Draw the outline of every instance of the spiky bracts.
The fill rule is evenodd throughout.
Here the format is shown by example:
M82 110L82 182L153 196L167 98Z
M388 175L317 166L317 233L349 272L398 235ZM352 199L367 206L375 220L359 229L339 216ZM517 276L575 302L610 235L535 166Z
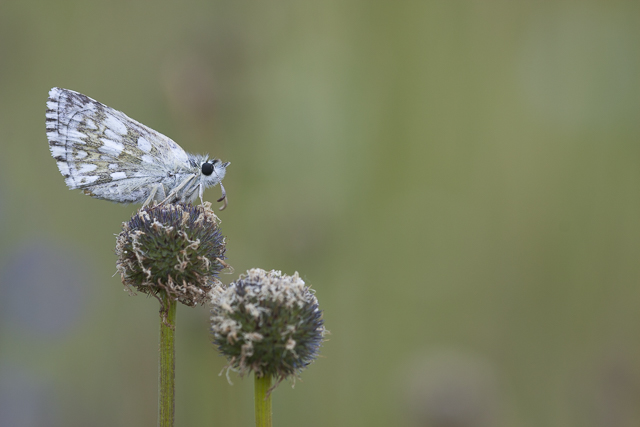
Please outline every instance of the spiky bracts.
M258 377L269 375L274 377L279 381L288 377L297 375L315 360L326 333L321 311L314 293L296 273L292 276L283 275L280 271L267 271L260 269L252 269L225 288L216 288L212 293L212 315L211 320L214 343L229 362L229 367L243 375L253 370Z
M210 208L210 203L198 206L180 203L176 204L165 204L143 208L134 215L129 222L123 224L123 231L117 236L116 253L118 257L117 269L121 276L123 284L140 292L155 295L161 291L165 291L169 297L191 306L204 302L208 292L217 282L217 275L225 266L225 239L218 229L219 220Z

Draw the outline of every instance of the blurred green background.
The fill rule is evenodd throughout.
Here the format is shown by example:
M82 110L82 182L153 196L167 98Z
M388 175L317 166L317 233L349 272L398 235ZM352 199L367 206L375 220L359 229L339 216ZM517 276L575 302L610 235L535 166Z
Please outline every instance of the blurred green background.
M67 189L48 150L44 116L48 90L54 85L82 92L175 139L186 151L209 153L231 163L225 181L230 206L219 214L228 243L227 256L236 273L221 276L226 284L251 267L297 272L316 290L330 335L318 359L294 386L284 383L274 393L274 423L281 426L640 426L640 5L637 1L300 1L210 1L154 2L117 0L110 2L62 1L0 1L0 400L0 426L139 426L156 424L157 394L158 303L153 298L127 296L115 274L114 236L136 208L93 199ZM219 373L226 363L209 342L206 307L178 307L176 426L251 426L253 422L253 380L232 375L233 387ZM207 190L206 199L214 202L220 195L218 187Z

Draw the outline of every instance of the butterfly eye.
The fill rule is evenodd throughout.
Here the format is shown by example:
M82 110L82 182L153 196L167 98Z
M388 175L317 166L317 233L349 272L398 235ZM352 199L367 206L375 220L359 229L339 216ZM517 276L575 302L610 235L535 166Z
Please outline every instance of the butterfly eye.
M208 176L212 174L214 169L214 167L212 163L211 163L206 162L202 164L201 169L203 175Z

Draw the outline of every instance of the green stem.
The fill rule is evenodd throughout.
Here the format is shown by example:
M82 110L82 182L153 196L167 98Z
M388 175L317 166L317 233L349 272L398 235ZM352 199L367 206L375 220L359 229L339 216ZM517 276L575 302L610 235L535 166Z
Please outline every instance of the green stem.
M175 415L175 397L174 393L175 383L175 329L176 301L169 299L165 292L161 292L162 308L160 312L160 344L159 367L159 412L158 427L173 427Z
M268 392L271 386L271 375L265 375L260 378L255 373L255 392L254 396L255 400L255 411L256 427L272 427L272 412L271 393Z

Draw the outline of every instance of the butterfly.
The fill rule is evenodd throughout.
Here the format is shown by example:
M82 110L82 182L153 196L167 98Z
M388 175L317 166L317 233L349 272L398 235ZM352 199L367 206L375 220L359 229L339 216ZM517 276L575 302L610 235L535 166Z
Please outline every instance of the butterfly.
M204 189L220 184L222 195L217 201L224 203L220 210L227 206L227 198L222 182L229 163L203 155L187 153L173 140L115 110L80 93L68 89L51 88L47 102L46 127L50 150L69 189L80 189L86 194L96 198L122 203L142 203L144 207L152 202L169 203L181 202L192 203L199 197L202 204Z

